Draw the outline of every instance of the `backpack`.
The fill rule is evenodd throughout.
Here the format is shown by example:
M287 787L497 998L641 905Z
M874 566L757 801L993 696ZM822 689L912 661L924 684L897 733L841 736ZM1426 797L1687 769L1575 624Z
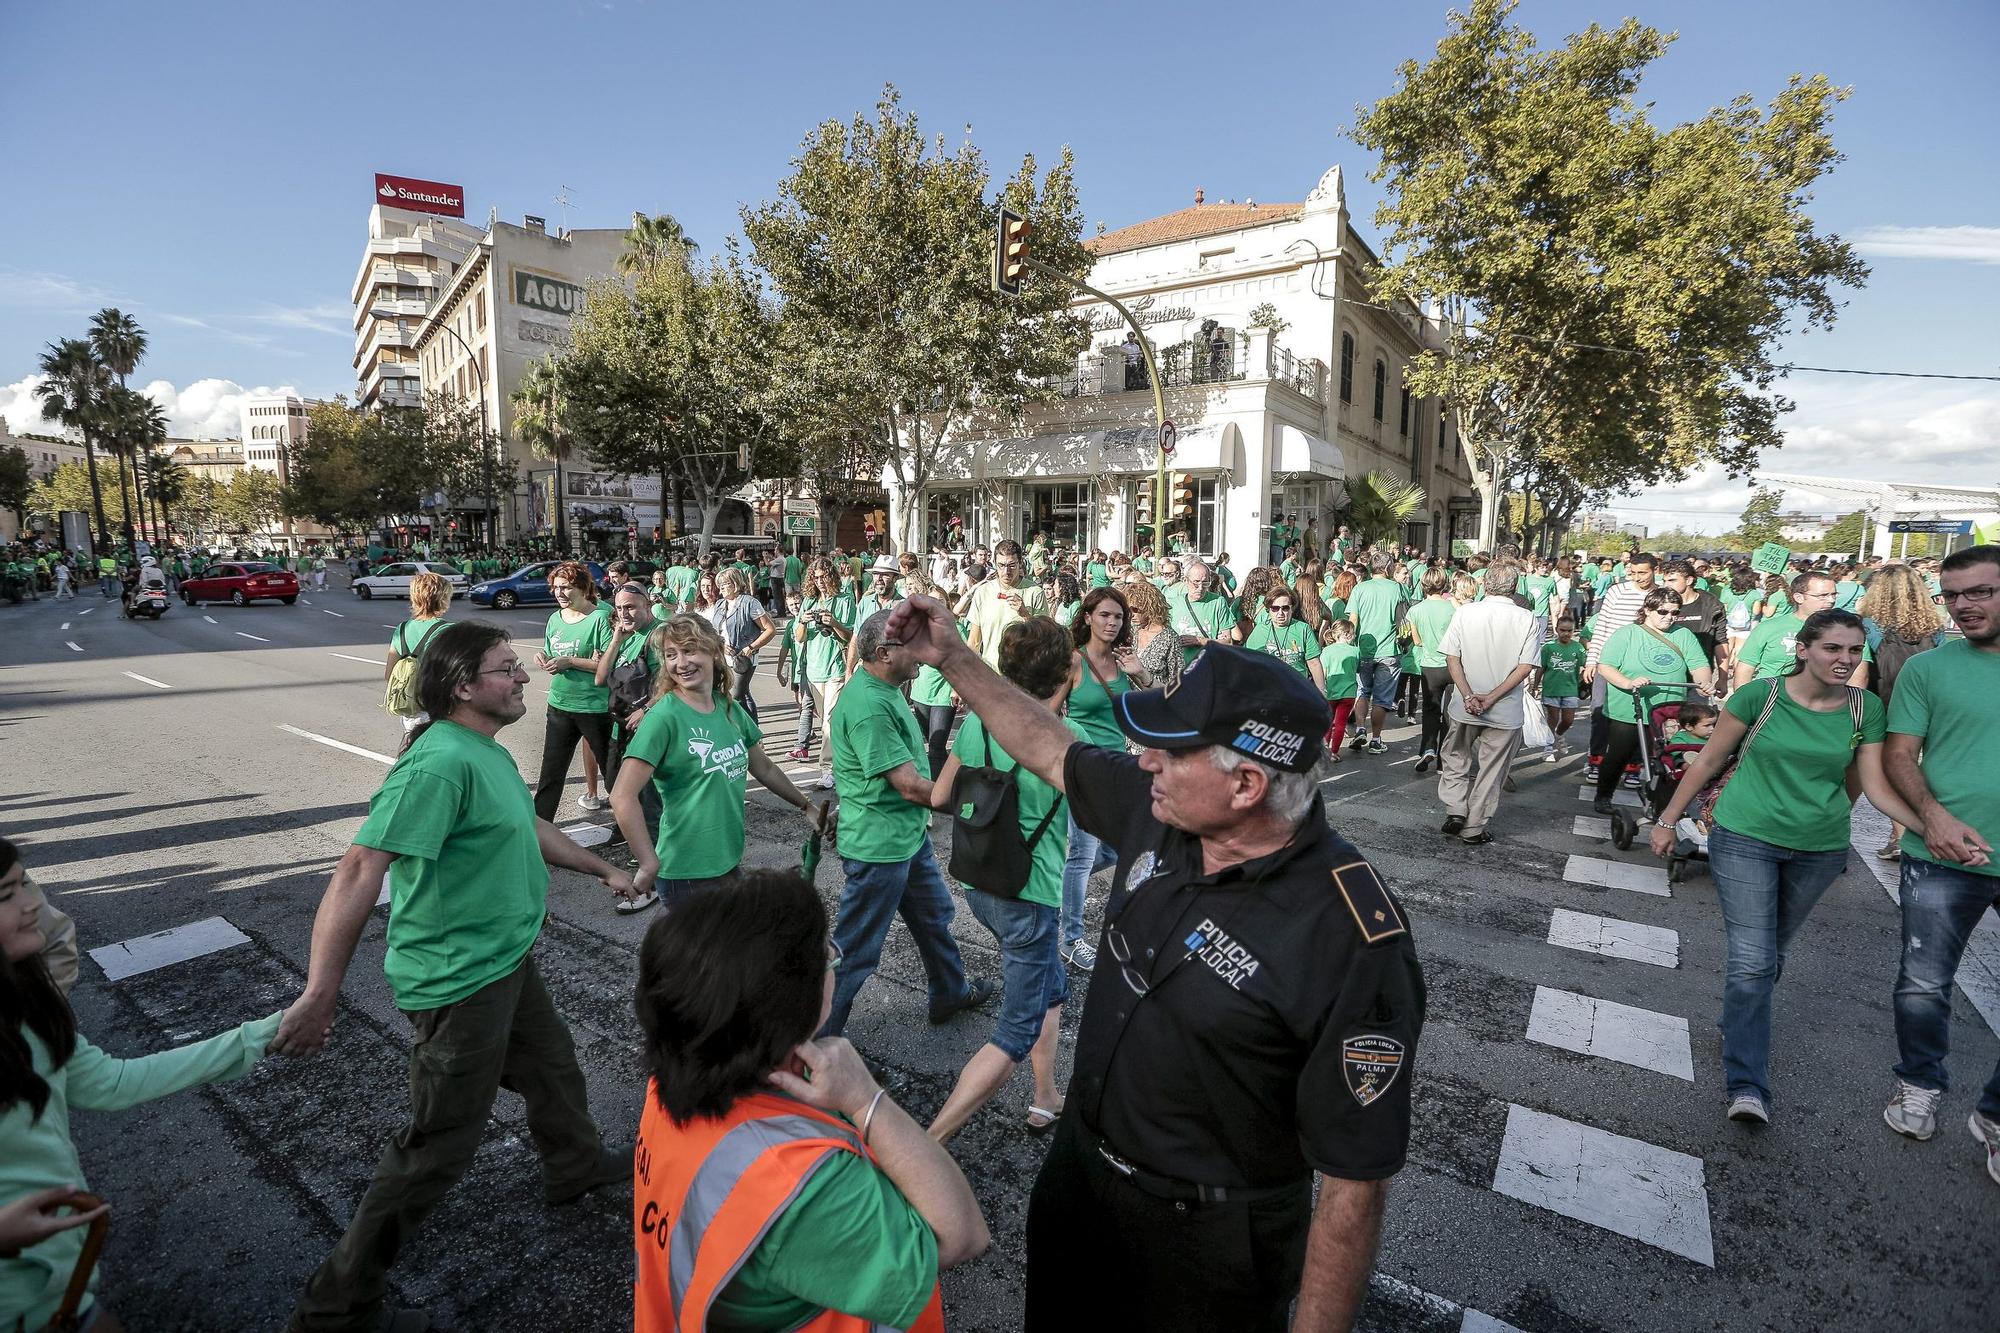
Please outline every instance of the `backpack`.
M1925 639L1912 640L1889 632L1871 619L1866 622L1868 646L1874 658L1870 675L1870 687L1886 704L1890 699L1896 677L1907 662L1921 652L1937 646L1943 637L1941 631Z
M401 717L416 716L424 711L416 695L418 666L423 648L429 641L428 635L413 655L406 646L407 621L398 627L395 643L399 656L390 673L385 692L384 708Z
M1017 770L992 768L990 736L982 736L982 765L961 767L953 787L952 852L948 869L955 880L1000 898L1018 899L1031 876L1033 851L1064 804L1058 799L1030 836L1022 836Z

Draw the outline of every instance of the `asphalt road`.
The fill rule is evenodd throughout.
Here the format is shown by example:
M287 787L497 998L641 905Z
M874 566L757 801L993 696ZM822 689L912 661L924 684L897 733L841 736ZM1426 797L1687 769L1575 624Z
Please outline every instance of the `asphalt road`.
M1889 1000L1899 941L1892 891L1858 852L1798 940L1776 1002L1775 1124L1753 1131L1722 1119L1717 1015L1724 941L1707 876L1668 887L1650 859L1591 835L1576 761L1523 761L1487 848L1441 839L1434 785L1413 775L1414 732L1391 732L1392 754L1345 763L1323 783L1330 819L1369 854L1409 910L1430 987L1430 1012L1416 1066L1416 1127L1409 1166L1396 1181L1364 1328L1409 1330L1992 1329L2000 1281L1991 1238L2000 1196L1963 1124L1975 1089L1999 1057L2000 949L1990 917L1968 982L1987 1014L1957 995L1952 1091L1929 1144L1899 1139L1880 1123L1895 1053ZM175 608L160 623L127 623L95 595L0 608L0 741L7 759L0 825L76 922L86 951L220 917L241 942L115 980L88 958L73 999L84 1032L115 1054L141 1054L282 1008L301 985L315 904L401 737L381 703L380 661L399 608L331 590L290 606ZM116 1205L101 1290L133 1329L272 1329L338 1234L403 1110L408 1030L381 977L383 907L355 957L333 1041L316 1061L269 1060L247 1079L114 1115L79 1113L75 1134L93 1185ZM449 1330L627 1328L631 1258L626 1196L547 1210L516 1098L503 1096L478 1164L397 1263L397 1294ZM629 996L634 949L649 919L617 917L602 886L557 872L538 958L575 1036L606 1141L631 1142L643 1085ZM1024 1204L1043 1144L1020 1130L1028 1089L1022 1074L953 1143L992 1224L993 1250L944 1280L953 1328L998 1331L1019 1325ZM912 1113L927 1119L990 1029L990 1014L925 1025L920 964L899 926L849 1030ZM804 821L765 793L752 791L749 863L795 864ZM794 715L766 666L758 682L774 756L789 748ZM540 748L542 689L530 688L530 714L500 737L531 774ZM994 973L991 938L963 911L954 926L973 970ZM529 649L543 613L497 615ZM839 892L837 863L818 875L829 904ZM561 819L608 822L565 803ZM1632 875L1633 888L1578 882ZM1628 957L1601 951L1625 934Z

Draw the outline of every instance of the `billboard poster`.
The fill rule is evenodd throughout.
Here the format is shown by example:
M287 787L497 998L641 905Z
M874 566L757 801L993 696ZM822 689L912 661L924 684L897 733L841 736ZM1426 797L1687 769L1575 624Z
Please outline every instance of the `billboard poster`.
M565 474L566 493L571 499L630 501L651 501L656 509L661 496L660 479L655 476L624 477L601 473L570 471Z
M463 186L379 173L375 173L375 199L384 206L457 218L465 217Z

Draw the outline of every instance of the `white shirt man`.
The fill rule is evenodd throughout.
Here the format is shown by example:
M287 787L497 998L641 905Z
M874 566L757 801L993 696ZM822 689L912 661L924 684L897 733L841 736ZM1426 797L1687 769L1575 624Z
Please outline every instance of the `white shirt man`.
M1502 561L1484 571L1486 598L1459 608L1439 645L1455 685L1447 710L1452 723L1441 750L1439 796L1449 815L1442 829L1471 846L1492 841L1485 827L1496 809L1504 780L1522 739L1526 680L1539 660L1542 635L1536 616L1510 599L1518 570Z

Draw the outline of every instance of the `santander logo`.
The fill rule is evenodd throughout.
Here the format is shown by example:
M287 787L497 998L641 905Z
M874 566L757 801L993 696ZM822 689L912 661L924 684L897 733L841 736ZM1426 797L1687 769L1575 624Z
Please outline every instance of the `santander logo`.
M378 192L383 198L392 200L398 197L398 193L395 187L385 182L381 186Z
M464 194L462 186L377 173L375 178L377 196L386 205L422 212L462 218L464 214Z

